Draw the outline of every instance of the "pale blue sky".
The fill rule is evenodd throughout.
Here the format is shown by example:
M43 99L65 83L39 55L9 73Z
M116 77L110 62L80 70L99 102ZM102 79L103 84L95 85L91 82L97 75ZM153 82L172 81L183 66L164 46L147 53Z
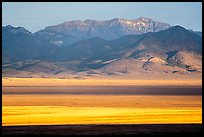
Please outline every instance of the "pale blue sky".
M171 25L180 25L186 28L201 31L202 29L202 2L170 2L172 3L166 2L130 2L114 3L106 2L98 3L88 2L84 3L80 2L66 2L68 3L60 2L59 3L55 2L46 3L40 2L17 2L19 3L11 2L3 2L2 7L2 24L5 25L21 26L24 27L30 31L35 32L48 26L56 25L67 21L74 20L84 20L88 19L97 20L109 20L115 18L136 19L140 17L147 17L157 21L168 23Z

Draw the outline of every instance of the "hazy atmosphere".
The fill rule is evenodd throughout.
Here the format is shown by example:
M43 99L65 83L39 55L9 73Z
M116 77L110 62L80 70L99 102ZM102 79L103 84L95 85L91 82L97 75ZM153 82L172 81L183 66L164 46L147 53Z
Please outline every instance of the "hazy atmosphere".
M202 2L184 2L186 3L178 2L145 2L146 3L138 2L127 2L117 3L105 2L99 3L101 2L94 3L90 2L82 3L67 2L67 3L62 2L58 3L43 3L23 2L19 3L11 2L7 3L3 2L2 7L2 24L6 25L10 24L11 25L24 27L30 31L35 32L48 26L55 25L64 22L74 20L84 20L88 19L95 20L109 20L115 18L136 19L140 17L145 17L153 19L158 21L167 22L171 25L180 25L188 29L200 31L202 30Z

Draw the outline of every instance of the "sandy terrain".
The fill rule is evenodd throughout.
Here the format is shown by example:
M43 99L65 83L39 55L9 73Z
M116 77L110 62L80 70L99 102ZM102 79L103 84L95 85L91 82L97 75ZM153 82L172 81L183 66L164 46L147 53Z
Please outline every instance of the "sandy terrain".
M202 84L202 79L172 79L148 80L138 80L118 79L65 79L45 78L4 78L6 77L2 78L2 86L98 86L96 85L103 86L112 86L139 85L176 85L181 86L185 85L194 86L201 86Z
M202 93L201 91L202 81L198 79L192 80L126 80L122 79L118 80L112 79L62 79L40 78L2 78L3 91L2 98L2 126L27 125L44 125L79 124L176 124L202 124ZM176 89L172 89L173 85L176 85ZM162 89L155 88L159 85ZM147 85L151 90L146 90ZM8 127L5 128L8 134ZM68 132L64 131L68 134L73 132ZM188 86L185 88L181 87L183 86ZM127 90L127 94L123 93ZM171 88L169 91L168 86ZM164 94L161 92L167 92ZM108 92L112 94L107 94Z

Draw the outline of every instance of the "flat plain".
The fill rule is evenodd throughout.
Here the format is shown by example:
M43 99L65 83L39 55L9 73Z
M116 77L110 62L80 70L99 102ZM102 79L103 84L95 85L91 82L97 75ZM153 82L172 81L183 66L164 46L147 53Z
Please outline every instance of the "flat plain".
M89 134L105 134L104 129L109 127L113 131L107 134L116 134L115 130L119 128L123 128L123 131L117 131L118 134L125 134L129 131L128 133L137 134L143 133L162 134L165 132L170 132L174 129L178 134L181 130L188 132L200 130L199 126L202 124L202 86L194 83L184 83L176 85L173 84L165 85L150 84L146 86L136 84L132 81L123 85L117 86L117 81L110 84L106 81L100 85L92 85L94 81L78 82L83 80L76 80L79 84L58 86L44 86L35 82L28 82L34 80L28 79L18 79L15 84L15 78L3 80L2 95L2 118L3 134L32 134L32 130L36 130L36 135L41 133L38 131L44 130L43 134ZM154 132L152 130L155 124L161 128ZM17 82L22 80L27 85L23 86ZM71 80L61 79L67 82ZM81 132L73 132L80 129ZM162 130L167 126L169 128ZM10 84L7 80L12 81ZM94 133L90 131L94 129ZM178 129L180 124L180 131ZM14 86L10 86L14 83ZM145 125L147 127L143 129Z

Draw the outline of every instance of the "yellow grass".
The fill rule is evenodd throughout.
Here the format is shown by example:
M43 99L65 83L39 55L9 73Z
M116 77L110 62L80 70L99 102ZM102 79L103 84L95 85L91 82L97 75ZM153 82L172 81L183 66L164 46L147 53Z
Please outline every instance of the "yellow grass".
M150 109L146 109L138 108L140 109L122 108L98 107L76 107L54 106L56 107L50 106L11 106L9 107L3 107L3 126L10 125L34 125L67 124L134 124L143 124L176 123L202 123L202 112L201 108L192 110L188 109Z
M2 103L3 103L2 112L2 126L11 125L42 125L65 124L140 124L181 123L202 123L202 96L166 96L132 95L131 96L125 95L116 95L118 96L111 95L107 96L103 95L98 96L96 95L50 95L46 94L36 95L30 95L26 94L22 95L17 95L3 94Z
M46 78L2 78L2 85L5 86L101 86L105 85L114 86L121 85L119 86L132 85L176 85L180 86L184 85L197 86L201 86L202 84L202 79L192 79L184 80L186 79L168 80L127 80L121 79L123 80L117 79L119 80L113 79L84 79L86 80L80 79L64 79Z
M191 107L193 108L198 107L198 108L202 106L202 96L198 95L194 96L181 95L183 96L170 95L172 96L164 95L80 95L58 94L3 94L2 97L2 105L5 106L58 106L79 107L116 107L135 108L133 107L140 108L176 108Z
M43 94L2 94L2 126L11 125L42 125L65 124L141 124L180 123L202 123L202 96L198 95L198 96L171 96L161 95L157 96L141 95L89 95ZM192 80L122 80L100 79L86 79L86 80L70 79L37 78L2 78L3 82L2 83L3 86L72 86L114 86L121 85L119 86L138 85L176 85L183 86L181 85L202 86L202 79Z

